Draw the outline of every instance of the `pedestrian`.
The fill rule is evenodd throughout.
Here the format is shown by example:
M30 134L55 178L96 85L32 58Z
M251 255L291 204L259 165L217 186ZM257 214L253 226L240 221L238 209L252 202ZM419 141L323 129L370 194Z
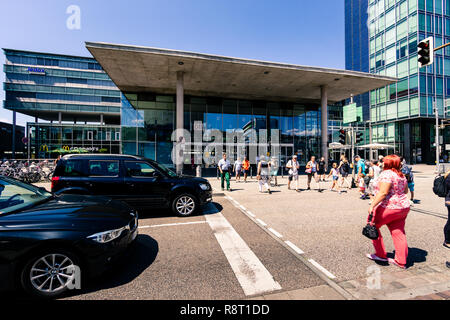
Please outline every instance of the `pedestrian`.
M318 163L318 177L319 181L325 181L326 169L326 165L325 158L323 157L321 157Z
M272 157L270 163L271 172L270 170L271 180L272 182L272 177L274 180L274 186L278 186L277 175L278 175L279 165L278 158L276 157Z
M226 153L223 153L223 157L218 163L218 167L220 172L221 178L221 188L223 192L224 190L224 181L226 181L227 187L227 191L232 191L230 185L230 175L231 165L227 157Z
M336 186L337 188L337 192L338 190L339 194L341 193L340 188L338 184L339 176L339 172L337 168L338 167L336 163L333 163L332 168L329 173L327 177L328 179L332 174L332 185L330 189L330 191L333 191Z
M242 163L240 158L236 158L238 159L234 162L233 168L233 172L235 172L235 180L236 182L240 182L240 178L242 170Z
M373 223L377 229L379 236L376 240L371 240L375 249L375 254L367 254L368 259L392 263L401 268L406 268L408 249L405 232L405 221L410 209L410 204L407 196L408 188L406 179L401 171L401 161L399 156L395 155L388 155L383 160L384 168L374 183L375 193L375 197L369 208L369 217L368 222ZM395 259L388 259L380 229L383 225L387 225L393 239L395 250ZM370 215L374 216L370 221Z
M318 191L320 192L322 191L321 188L320 182L317 175L318 167L315 156L313 156L309 159L311 160L307 163L305 172L307 173L307 190L310 190L310 186L313 176L316 183L317 185L318 183Z
M450 170L449 170L444 174L446 188L447 192L445 199L445 203L448 211L448 218L445 226L444 227L444 240L443 246L450 249Z
M244 183L248 182L247 181L247 177L249 173L250 169L250 163L246 155L244 158L244 162L243 160L242 165L244 176Z
M54 167L56 167L56 166L60 160L61 159L61 155L59 154L55 160L54 163Z
M364 178L366 174L366 168L365 161L358 155L356 155L354 159L356 162L356 167L357 181L359 188L360 195L360 199L364 199L363 200L367 198L366 189L366 185L364 179Z
M295 186L295 191L299 192L298 184L298 180L299 176L298 175L300 166L298 161L297 160L297 155L293 155L291 160L289 160L286 166L287 169L289 169L288 174L289 174L288 181L288 190L290 190L291 183L294 179L296 185Z
M368 192L370 199L369 205L371 204L374 198L374 183L375 179L377 179L381 172L381 168L378 165L378 161L376 160L374 160L370 162L369 166L369 171L368 175L370 178L370 180L368 186Z
M267 190L270 195L271 193L270 187L268 183L269 182L270 166L270 162L265 159L267 158L263 155L259 157L260 160L257 166L257 176L259 191L261 194L263 191L263 185Z
M402 161L402 165L401 170L402 172L406 178L408 183L408 187L410 194L410 205L414 205L414 192L415 188L414 177L412 170L412 168L407 165L406 160L402 157L401 156Z
M351 183L348 179L348 177L350 173L350 165L346 156L344 155L342 155L340 164L338 168L341 178L339 189L341 189L345 181L346 185L347 184L349 190L351 187Z

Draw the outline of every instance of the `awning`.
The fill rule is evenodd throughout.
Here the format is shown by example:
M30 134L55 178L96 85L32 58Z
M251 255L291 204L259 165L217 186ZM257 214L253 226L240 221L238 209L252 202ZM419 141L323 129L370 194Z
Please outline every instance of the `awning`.
M210 96L218 96L226 98L256 99L278 101L309 102L319 103L321 97L320 86L326 86L329 104L349 98L352 94L357 95L394 83L398 79L389 77L366 73L344 70L303 66L290 64L226 57L215 55L137 46L112 44L95 42L87 42L86 47L100 64L119 89L125 92L151 92L165 94L174 94L176 90L177 71L184 71L184 91L185 95Z

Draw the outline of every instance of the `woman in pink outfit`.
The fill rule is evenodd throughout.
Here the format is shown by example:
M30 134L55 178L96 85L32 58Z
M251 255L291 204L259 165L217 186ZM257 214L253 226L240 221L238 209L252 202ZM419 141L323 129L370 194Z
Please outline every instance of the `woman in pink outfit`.
M410 209L410 203L407 196L408 188L407 180L402 173L400 169L401 165L400 157L396 155L388 155L383 160L384 167L378 178L374 181L375 197L369 209L369 214L373 212L375 225L379 232L379 239L372 240L375 250L375 254L368 254L367 257L373 260L388 262L402 268L406 267L408 251L408 247L405 232L405 221ZM387 259L387 255L381 234L380 229L382 225L387 225L392 236L395 248L395 259Z

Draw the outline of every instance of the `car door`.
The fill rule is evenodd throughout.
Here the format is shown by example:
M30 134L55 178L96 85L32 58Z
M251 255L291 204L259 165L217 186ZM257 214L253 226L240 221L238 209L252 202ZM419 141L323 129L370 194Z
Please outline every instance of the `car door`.
M124 191L124 186L123 179L120 175L120 162L117 160L88 160L88 178L85 183L87 188L90 190L92 195L101 195L108 196L115 199L120 199L120 198Z
M134 206L139 207L164 207L165 205L168 191L165 187L164 176L148 162L136 160L137 161L124 161L124 181L128 196L128 202Z

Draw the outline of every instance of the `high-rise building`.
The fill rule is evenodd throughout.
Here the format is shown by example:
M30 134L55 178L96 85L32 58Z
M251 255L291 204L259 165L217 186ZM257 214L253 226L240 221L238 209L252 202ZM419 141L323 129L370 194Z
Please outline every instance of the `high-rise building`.
M121 98L120 92L95 59L92 58L4 49L6 61L4 66L5 78L4 88L5 92L4 108L13 111L13 122L15 122L15 112L17 112L34 117L36 121L27 123L26 137L28 137L27 150L28 156L36 158L47 158L56 156L54 150L80 150L87 152L119 153L121 148L120 129Z
M450 97L450 47L436 52L434 65L418 69L417 52L417 42L429 37L434 37L435 48L450 41L450 0L345 0L346 28L346 68L362 67L368 62L369 72L399 78L397 83L370 92L369 103L372 142L387 143L394 147L395 152L402 154L410 163L426 163L433 164L435 160L435 115L433 106L436 102L439 118L444 119L446 99ZM442 154L449 152L444 147L449 139L446 129L444 138L439 141ZM367 6L367 15L360 13ZM362 29L367 30L367 38L363 35ZM364 46L368 46L368 54L363 51Z

